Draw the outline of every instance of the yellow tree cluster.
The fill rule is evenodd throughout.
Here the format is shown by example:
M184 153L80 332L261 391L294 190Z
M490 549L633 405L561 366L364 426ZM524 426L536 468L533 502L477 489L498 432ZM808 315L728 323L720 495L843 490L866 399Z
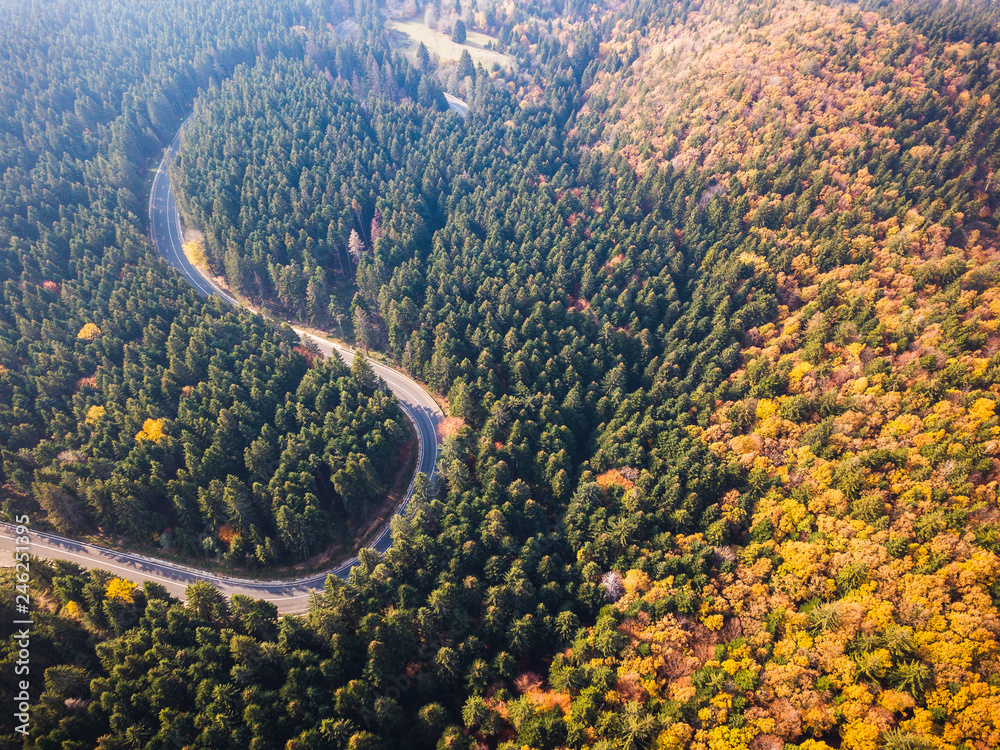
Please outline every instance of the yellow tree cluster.
M944 249L933 226L910 234L913 253L904 259L887 248L874 249L876 272L859 279L850 266L821 274L806 253L796 259L794 275L778 280L799 290L799 306L782 309L778 321L753 332L756 345L747 349L741 377L754 368L785 375L782 393L719 404L703 437L712 449L766 475L770 482L749 523L751 543L742 551L734 580L714 603L726 619L738 620L763 673L750 716L774 720L767 736L780 743L837 736L844 748L873 749L896 741L903 746L988 748L1000 745L1000 613L997 608L1000 537L997 532L1000 437L998 368L1000 285L969 284L965 292L917 283L923 267L957 259L968 275L1000 259L1000 253L971 242L964 250ZM875 347L848 334L811 351L809 341L848 309L873 302L887 344ZM982 336L983 347L956 352L943 331ZM814 309L820 288L836 291L824 316ZM891 340L901 334L912 343L904 347Z
M123 604L130 604L134 603L134 592L137 586L134 582L120 578L114 578L109 583L104 597L109 600L116 601Z
M97 425L103 419L106 414L106 407L99 405L92 405L88 410L85 419L85 423L89 425Z
M159 442L165 437L164 428L164 419L146 419L141 430L136 435L136 441L149 441L155 443Z
M96 324L89 322L82 326L77 335L77 338L88 342L96 339L101 334L101 330Z
M202 269L207 269L208 265L205 253L204 241L200 240L194 240L183 243L182 249L189 262L197 268Z

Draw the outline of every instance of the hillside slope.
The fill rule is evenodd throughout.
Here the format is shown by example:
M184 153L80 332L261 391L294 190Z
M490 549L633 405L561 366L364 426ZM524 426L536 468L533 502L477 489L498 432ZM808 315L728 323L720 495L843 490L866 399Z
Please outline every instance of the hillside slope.
M615 614L630 642L617 659L618 685L632 685L630 697L676 718L659 740L669 747L779 747L789 742L811 747L993 747L999 742L997 667L1000 614L997 607L1000 356L1000 257L996 242L997 53L994 46L931 37L874 12L802 2L779 2L754 10L710 2L679 26L646 28L641 36L622 23L608 54L633 55L632 63L597 77L579 126L597 134L596 149L621 149L639 171L667 168L698 171L707 187L697 198L708 216L736 205L739 258L775 279L776 314L745 332L739 367L718 390L709 423L697 435L720 459L743 466L748 484L720 499L717 533L687 535L681 546L713 545L719 572L703 590L697 610L658 617L662 601L677 595L676 581L630 572Z

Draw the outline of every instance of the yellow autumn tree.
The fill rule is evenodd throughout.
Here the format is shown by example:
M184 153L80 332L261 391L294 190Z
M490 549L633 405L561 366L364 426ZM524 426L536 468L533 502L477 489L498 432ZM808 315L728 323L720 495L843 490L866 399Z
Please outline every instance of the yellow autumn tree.
M142 430L136 434L136 440L139 441L147 440L154 443L160 442L164 436L163 425L164 419L148 419L144 422Z
M106 413L105 407L98 405L94 405L89 408L85 418L85 423L91 425L96 425L103 419Z
M185 255L194 266L201 268L207 267L207 262L205 254L205 250L203 242L198 240L183 243L182 248Z
M101 330L95 323L89 322L84 324L78 333L76 338L88 341L92 341L101 334Z
M136 583L120 578L114 578L108 585L106 592L106 599L120 602L126 604L130 604L134 603L134 591L136 587Z

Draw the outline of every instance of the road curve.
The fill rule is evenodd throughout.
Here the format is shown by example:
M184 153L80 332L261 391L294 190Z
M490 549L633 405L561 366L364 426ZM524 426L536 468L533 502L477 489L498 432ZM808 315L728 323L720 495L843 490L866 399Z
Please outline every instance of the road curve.
M469 107L467 103L461 99L446 92L444 95L450 110L461 116L464 120L469 112Z
M30 531L30 553L38 557L69 560L87 568L99 568L140 583L149 580L163 585L173 595L183 599L185 587L198 581L209 581L228 596L242 594L274 603L282 615L305 612L312 592L322 589L329 574L345 578L358 559L354 557L329 570L300 578L281 581L262 581L224 576L142 555L116 551L45 532ZM169 178L169 166L179 149L180 129L160 162L153 181L149 203L150 232L153 242L164 259L173 266L204 296L218 295L234 306L240 303L199 272L188 260L182 250L182 229ZM444 417L440 407L424 389L408 376L368 358L370 366L396 396L405 415L416 429L419 447L417 470L433 480L438 452L437 426ZM356 354L352 349L295 328L301 338L313 341L326 356L336 354L349 365ZM14 526L0 522L0 552L13 553L15 545ZM388 521L369 546L382 553L392 545ZM403 512L410 497L413 480L394 514Z

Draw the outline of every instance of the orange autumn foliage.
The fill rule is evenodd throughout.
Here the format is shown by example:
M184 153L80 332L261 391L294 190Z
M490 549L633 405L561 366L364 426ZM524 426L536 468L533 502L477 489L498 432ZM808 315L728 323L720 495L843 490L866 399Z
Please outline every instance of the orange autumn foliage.
M613 485L619 486L626 490L631 490L634 486L634 482L625 477L618 469L611 469L601 474L596 478L596 482L601 489L606 490Z
M217 534L219 541L227 545L229 545L237 535L231 524L227 523L219 527Z
M313 367L316 356L315 352L302 345L297 345L292 349L296 352L300 354L306 359L307 365L310 369Z

